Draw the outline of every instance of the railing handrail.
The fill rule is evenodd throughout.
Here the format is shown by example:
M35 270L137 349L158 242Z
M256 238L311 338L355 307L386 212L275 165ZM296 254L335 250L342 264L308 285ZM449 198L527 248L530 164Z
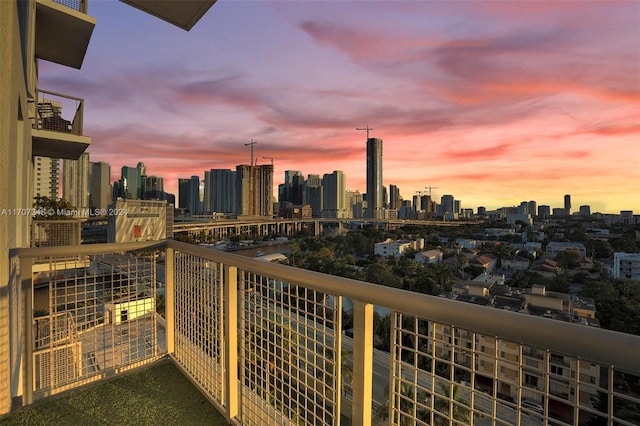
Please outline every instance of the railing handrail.
M640 375L640 336L633 335L471 304L384 286L263 261L248 257L171 240L149 242L101 244L13 249L11 255L16 254L22 258L75 255L85 255L138 250L169 248L215 262L231 265L246 271L293 283L332 295L337 295L364 303L375 305L440 323L448 324L484 335L496 337L547 350L552 352L584 359L608 366L615 364L616 369Z
M168 239L167 245L175 250L218 262L230 264L247 271L294 283L319 291L387 308L444 324L449 324L487 336L492 336L540 348L545 348L552 352L588 360L608 366L612 364L612 348L616 348L615 355L615 368L636 374L640 374L640 336L633 335L514 312L471 304L336 276L327 281L327 274L263 261L248 257L197 246ZM505 329L505 323L510 327Z
M73 245L46 247L17 248L10 250L10 256L18 256L22 258L53 257L61 257L73 255L87 255L109 253L115 252L134 251L144 249L160 249L167 246L166 241L148 241L146 242L120 243L92 244Z
M79 102L81 103L85 102L83 98L76 97L69 95L59 93L51 91L40 89L38 89L37 92L39 94L41 93L54 96L62 97L62 98L74 100Z

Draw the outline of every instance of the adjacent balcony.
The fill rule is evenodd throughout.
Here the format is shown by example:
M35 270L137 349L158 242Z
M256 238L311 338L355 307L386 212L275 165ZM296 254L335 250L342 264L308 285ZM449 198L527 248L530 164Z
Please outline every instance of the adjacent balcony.
M335 425L350 419L352 424L437 425L640 425L640 337L475 305L453 301L271 263L169 240L160 242L17 249L11 252L10 323L19 348L12 348L12 371L25 373L11 385L24 404L164 358L171 359L232 424ZM558 377L551 354L560 354L576 373ZM507 355L512 352L542 354L535 366ZM390 352L373 349L380 329L386 329ZM374 309L388 313L386 328L374 323ZM444 336L461 333L470 336L466 342ZM341 331L351 327L353 339ZM348 316L353 324L342 324Z
M38 90L32 126L32 155L37 156L66 159L78 159L91 143L91 138L83 134L83 121L84 103L83 99L48 91Z
M96 21L93 17L87 15L87 0L36 0L36 9L35 53L37 58L80 69L82 65Z
M193 0L171 1L143 0L122 0L120 1L188 31L195 25L217 0Z

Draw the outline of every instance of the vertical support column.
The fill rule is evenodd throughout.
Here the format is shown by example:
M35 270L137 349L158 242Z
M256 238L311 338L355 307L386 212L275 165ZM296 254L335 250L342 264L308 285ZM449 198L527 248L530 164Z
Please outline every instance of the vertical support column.
M24 376L23 387L23 404L28 405L33 402L34 374L34 368L33 351L34 347L33 324L33 284L32 280L33 276L32 270L33 264L33 258L22 258L20 262L21 288L21 298L24 302L23 306L24 308L24 327L22 343L23 351L23 372ZM52 384L54 375L52 378Z
M238 415L239 411L238 374L238 274L237 267L224 265L224 275L225 279L222 284L224 289L224 299L226 303L226 308L224 312L224 318L226 326L225 332L226 336L224 349L225 353L226 389L225 399L227 406L227 420L230 421Z
M166 330L165 328L167 353L172 355L174 352L174 346L175 340L174 336L175 324L175 287L174 283L175 275L175 249L168 247L166 248L165 263L165 308Z
M353 389L352 412L352 422L356 425L371 425L372 396L373 352L373 305L354 300L353 315L354 334L353 345Z

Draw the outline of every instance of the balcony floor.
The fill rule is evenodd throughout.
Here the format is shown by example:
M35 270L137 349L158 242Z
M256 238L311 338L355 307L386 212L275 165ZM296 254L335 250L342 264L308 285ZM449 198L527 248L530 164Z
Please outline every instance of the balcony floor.
M216 409L180 371L171 361L165 360L146 368L142 368L106 381L99 382L39 401L4 417L0 417L0 425L107 425L112 424L129 425L189 424L226 425L225 418Z

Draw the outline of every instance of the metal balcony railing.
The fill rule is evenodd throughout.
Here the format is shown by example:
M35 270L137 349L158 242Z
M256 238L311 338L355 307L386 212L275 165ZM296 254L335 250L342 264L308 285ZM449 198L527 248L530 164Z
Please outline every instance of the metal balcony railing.
M79 245L81 242L81 225L82 221L78 220L32 220L31 247L65 246L70 245Z
M83 118L84 100L80 98L70 96L48 91L38 90L38 97L33 125L34 129L54 131L64 133L68 133L79 136L83 136Z
M70 8L77 11L87 14L87 0L53 0L54 2Z
M24 396L28 403L36 382L53 394L58 388L48 379L34 382L33 377L56 378L64 388L99 375L96 371L78 370L77 365L117 366L116 372L157 358L166 344L166 353L233 424L255 425L274 424L338 425L342 416L351 418L352 424L437 425L538 425L640 425L640 337L538 317L452 301L271 263L169 240L161 243L114 244L17 250L20 275L9 292L28 291L28 281L40 258L53 268L62 263L55 260L77 255L76 269L65 266L65 273L50 284L51 315L69 311L74 321L64 321L64 327L76 326L74 342L84 342L75 346L43 336L54 323L36 332L28 326L26 341L56 342L45 357L37 344L39 359L32 358L33 344L27 351ZM162 326L146 317L163 291L166 302ZM93 332L106 339L105 327L117 324L123 331L109 329L111 346L90 350ZM352 309L353 339L342 333L343 309ZM390 351L374 350L374 342L386 328ZM166 340L145 352L146 345L163 339L158 329L166 330ZM374 324L374 307L390 314ZM27 318L33 297L25 295ZM528 353L540 354L530 366ZM569 367L556 365L557 354ZM97 352L101 358L97 364L90 362ZM455 337L463 334L470 337L463 342ZM55 367L46 363L56 357ZM45 377L38 372L48 366Z

